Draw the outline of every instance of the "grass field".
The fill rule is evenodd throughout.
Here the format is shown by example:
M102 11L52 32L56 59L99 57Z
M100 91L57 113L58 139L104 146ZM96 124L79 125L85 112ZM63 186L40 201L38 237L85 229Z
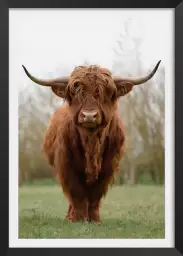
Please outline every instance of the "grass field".
M106 197L102 202L101 213L102 225L98 225L89 223L69 223L64 220L68 205L67 201L63 195L59 186L55 185L39 186L41 185L25 185L19 188L19 238L164 238L164 186L147 186L143 185L133 186L111 187Z

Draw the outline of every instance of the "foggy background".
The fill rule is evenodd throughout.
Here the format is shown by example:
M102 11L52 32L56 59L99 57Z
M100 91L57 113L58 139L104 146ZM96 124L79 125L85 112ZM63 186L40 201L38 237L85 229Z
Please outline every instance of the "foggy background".
M23 71L22 64L34 75L41 78L49 78L62 75L68 75L76 65L93 64L100 65L109 69L116 75L129 76L141 76L152 70L158 61L163 60L156 74L149 82L135 87L133 91L119 100L119 109L121 117L124 121L126 136L126 151L122 160L120 171L116 176L116 184L153 183L157 184L164 183L164 155L165 151L164 138L165 100L165 79L167 50L166 46L170 20L170 12L157 10L152 11L130 10L92 10L55 10L51 11L43 10L26 11L10 10L10 51L11 59L10 70L14 85L18 91L19 169L19 179L20 183L37 179L53 178L52 172L41 150L42 140L51 114L62 104L62 100L52 93L50 89L42 87L30 81Z

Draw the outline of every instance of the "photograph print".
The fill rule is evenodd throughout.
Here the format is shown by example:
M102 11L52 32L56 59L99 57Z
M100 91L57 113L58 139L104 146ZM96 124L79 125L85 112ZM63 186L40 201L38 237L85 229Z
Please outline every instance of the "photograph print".
M9 19L10 91L10 99L12 103L11 119L16 125L9 130L15 140L11 147L12 155L10 173L10 245L17 247L34 247L79 246L78 238L83 240L82 246L155 247L171 247L173 243L173 185L172 156L170 150L172 139L166 135L171 131L172 108L173 74L172 64L173 52L173 11L169 9L126 9L112 10L10 9Z

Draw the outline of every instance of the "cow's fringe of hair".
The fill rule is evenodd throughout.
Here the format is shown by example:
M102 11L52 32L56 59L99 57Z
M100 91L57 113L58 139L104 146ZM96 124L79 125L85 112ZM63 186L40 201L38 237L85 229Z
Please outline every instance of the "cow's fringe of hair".
M77 96L78 101L81 102L83 101L83 91L82 86L79 86L76 90L74 87L75 83L79 82L81 84L83 83L88 84L88 82L91 78L91 73L93 78L94 74L95 73L96 73L97 85L97 91L96 91L98 98L100 102L103 102L104 98L104 89L105 85L109 90L115 90L115 88L116 88L114 84L111 76L111 72L104 68L101 68L97 66L91 66L87 67L83 66L79 66L75 68L71 74L68 86L67 85L66 95L66 99L71 99L74 94L75 94L75 98ZM93 85L95 88L96 83L90 83L91 89L93 89Z

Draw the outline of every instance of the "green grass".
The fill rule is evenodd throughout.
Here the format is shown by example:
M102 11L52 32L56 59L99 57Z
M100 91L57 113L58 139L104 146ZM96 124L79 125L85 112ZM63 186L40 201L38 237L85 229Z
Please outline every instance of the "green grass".
M19 238L164 238L164 186L144 186L146 185L111 187L106 197L102 200L101 214L102 224L98 225L89 223L69 223L64 220L68 205L67 201L62 193L61 188L57 185L48 185L44 186L36 185L23 185L19 190Z

